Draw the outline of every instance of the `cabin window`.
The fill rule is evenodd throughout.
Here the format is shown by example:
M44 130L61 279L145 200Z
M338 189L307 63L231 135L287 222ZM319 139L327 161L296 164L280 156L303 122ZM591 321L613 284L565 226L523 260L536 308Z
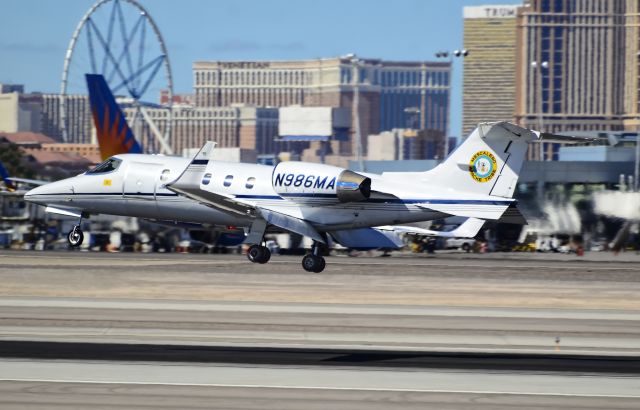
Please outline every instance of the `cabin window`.
M231 185L233 179L233 175L227 175L224 180L223 186L228 187Z
M118 169L118 168L122 162L119 158L112 157L99 164L91 170L86 173L89 174L101 174L114 171Z
M254 187L256 179L255 177L249 177L246 182L245 186L247 189L251 189Z
M161 174L160 179L163 182L167 181L169 177L170 171L169 169L164 169Z

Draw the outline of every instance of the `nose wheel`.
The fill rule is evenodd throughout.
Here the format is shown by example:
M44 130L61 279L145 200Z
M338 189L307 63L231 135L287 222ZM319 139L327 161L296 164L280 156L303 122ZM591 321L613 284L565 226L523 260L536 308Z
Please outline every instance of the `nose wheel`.
M247 257L250 262L263 264L268 262L270 260L271 254L270 250L266 246L258 245L252 245L247 252Z
M79 225L74 225L73 229L68 233L67 238L68 242L71 247L78 247L83 243L84 237L83 232L80 227Z

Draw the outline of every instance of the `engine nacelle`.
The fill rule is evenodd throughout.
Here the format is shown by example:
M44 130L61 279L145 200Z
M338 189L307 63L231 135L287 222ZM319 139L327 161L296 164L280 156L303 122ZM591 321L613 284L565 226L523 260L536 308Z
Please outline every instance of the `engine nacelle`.
M297 202L311 202L334 203L354 202L369 199L371 191L371 179L352 171L330 165L296 162L282 162L275 167L272 177L272 185L276 193L284 198Z

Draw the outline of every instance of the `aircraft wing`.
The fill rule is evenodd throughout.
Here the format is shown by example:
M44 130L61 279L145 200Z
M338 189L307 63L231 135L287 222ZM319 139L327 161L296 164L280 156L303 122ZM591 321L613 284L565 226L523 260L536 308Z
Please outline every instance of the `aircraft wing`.
M277 212L259 207L230 195L206 190L201 188L202 177L210 160L211 154L215 146L214 142L209 141L200 149L191 162L179 177L174 181L166 185L167 189L216 209L233 214L263 219L267 223L291 232L310 237L320 242L325 243L324 239L311 224L304 220Z
M424 236L451 238L472 238L476 236L484 224L485 220L474 218L468 218L465 222L455 229L451 231L438 231L410 226L382 226L374 228L375 229L383 231L392 231L396 233L405 233Z
M207 142L198 152L187 167L177 179L167 184L166 188L174 192L202 203L213 208L236 215L253 215L255 212L255 207L232 196L226 194L204 190L200 186L204 172L208 163L210 154L215 146L215 142Z

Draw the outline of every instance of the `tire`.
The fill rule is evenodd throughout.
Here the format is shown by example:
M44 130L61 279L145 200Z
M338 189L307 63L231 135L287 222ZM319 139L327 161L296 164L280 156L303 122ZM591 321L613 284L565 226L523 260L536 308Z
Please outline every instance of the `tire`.
M463 243L461 247L462 250L468 253L469 252L471 248L469 244L467 243Z
M303 269L309 272L315 273L319 273L323 271L326 265L326 263L323 257L317 256L310 254L308 254L303 257L302 262Z
M262 255L258 263L263 264L267 263L270 260L271 256L271 252L268 247L262 246Z
M319 261L318 265L314 271L314 273L318 273L322 272L325 268L326 266L326 262L324 258L320 256L317 257Z
M247 258L253 263L257 263L262 264L266 263L270 260L271 254L270 250L267 247L258 245L252 245L247 252Z
M69 245L74 248L78 247L83 243L84 237L83 232L79 227L75 226L68 234L67 236L67 240Z
M247 258L253 263L262 263L260 262L263 257L263 247L258 245L253 245L251 246L250 246L247 252Z

